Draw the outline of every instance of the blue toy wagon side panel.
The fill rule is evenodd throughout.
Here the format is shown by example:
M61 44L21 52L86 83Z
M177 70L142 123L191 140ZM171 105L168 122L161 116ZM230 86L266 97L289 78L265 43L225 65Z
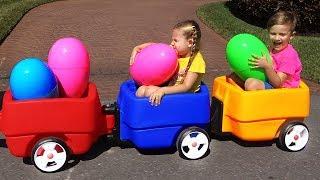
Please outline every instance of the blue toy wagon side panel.
M171 146L175 145L175 141L180 132L183 127L179 126L170 127L158 128L152 128L139 130L133 129L129 127L124 123L123 122L120 126L121 136L121 140L130 141L138 148L145 149L155 149L173 147Z
M137 88L133 80L127 80L121 86L117 101L120 111L120 138L123 140L131 140L136 146L145 148L160 147L168 147L173 145L176 138L183 128L192 126L207 127L210 120L210 99L207 86L203 84L201 87L200 92L196 93L183 93L168 95L164 96L159 106L152 106L148 100L148 98L138 98L134 95Z

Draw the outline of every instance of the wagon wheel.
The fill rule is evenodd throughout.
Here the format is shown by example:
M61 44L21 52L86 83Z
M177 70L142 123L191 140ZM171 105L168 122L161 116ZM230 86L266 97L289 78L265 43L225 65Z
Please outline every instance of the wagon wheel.
M209 146L210 141L208 133L204 130L200 128L196 127L190 127L181 132L177 140L177 145L176 145L179 152L180 156L184 158L193 160L201 158L207 153Z
M307 127L304 123L300 122L293 122L295 123L290 123L284 126L281 131L279 137L278 141L281 148L287 151L299 151L303 149L306 145L308 141L309 137L309 131Z
M69 155L67 147L64 142L56 138L47 138L39 141L38 142L33 148L31 158L32 156L32 161L37 169L38 169L43 172L55 172L59 170L64 166L67 161Z

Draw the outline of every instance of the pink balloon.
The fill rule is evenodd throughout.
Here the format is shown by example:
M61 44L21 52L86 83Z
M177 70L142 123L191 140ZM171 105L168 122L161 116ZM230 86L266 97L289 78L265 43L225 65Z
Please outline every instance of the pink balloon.
M173 76L176 71L178 66L177 55L176 51L170 46L166 44L160 43L152 44L144 48L141 52L136 55L134 63L130 67L130 75L138 84L143 85L160 85L169 80Z
M48 59L48 64L55 74L58 80L61 87L59 89L61 94L66 97L81 97L85 91L87 87L89 80L90 66L90 62L88 53L84 45L81 41L77 39L72 37L62 38L56 41L51 48L49 52Z

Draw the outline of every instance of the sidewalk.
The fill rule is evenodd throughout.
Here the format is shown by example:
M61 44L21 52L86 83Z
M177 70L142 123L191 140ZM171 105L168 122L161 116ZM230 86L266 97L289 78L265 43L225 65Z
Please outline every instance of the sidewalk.
M129 78L128 71L128 63L130 54L133 47L138 44L145 42L162 42L169 43L171 38L171 29L178 21L189 19L194 19L198 21L202 30L202 46L201 50L206 59L207 65L207 72L204 79L211 89L213 79L218 76L230 73L229 67L225 59L225 46L227 42L220 36L200 22L195 13L196 8L206 3L215 2L212 0L191 0L159 1L155 0L147 1L136 1L132 0L120 1L83 0L61 1L43 5L32 10L24 16L20 23L15 28L0 47L0 65L1 69L0 90L5 90L8 86L8 78L11 70L14 64L21 59L27 57L38 57L46 60L48 52L52 44L58 39L64 37L73 36L82 40L86 45L91 58L91 80L97 84L102 101L111 101L116 99L120 83ZM313 83L307 81L312 93L320 96L320 85Z

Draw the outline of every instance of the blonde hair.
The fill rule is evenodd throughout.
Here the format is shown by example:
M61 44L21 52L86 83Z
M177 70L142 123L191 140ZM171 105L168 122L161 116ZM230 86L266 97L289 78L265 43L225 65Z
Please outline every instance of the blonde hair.
M191 54L190 58L189 59L188 64L186 68L186 71L184 75L185 76L191 65L193 61L193 60L200 49L201 31L199 26L197 22L193 20L188 20L180 22L173 27L173 29L178 29L183 31L183 35L184 35L186 39L192 39Z
M287 24L290 25L290 31L293 32L294 32L297 23L297 19L296 16L293 12L287 11L281 11L283 10L276 12L275 14L270 17L267 23L267 28L269 31L271 27L275 25L283 25Z

